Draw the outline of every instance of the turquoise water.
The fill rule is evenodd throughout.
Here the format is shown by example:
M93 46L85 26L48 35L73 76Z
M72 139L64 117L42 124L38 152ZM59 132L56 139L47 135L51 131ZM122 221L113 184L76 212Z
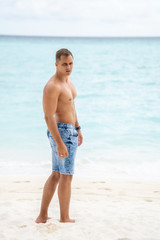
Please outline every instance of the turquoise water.
M51 155L49 143L46 134L46 125L44 119L42 105L42 99L43 87L49 79L55 72L54 60L56 51L61 48L67 48L74 54L74 67L71 77L76 87L78 96L75 101L76 108L79 122L82 128L82 132L84 139L83 145L78 148L77 157L77 172L80 168L82 172L88 174L86 169L93 167L93 172L108 174L107 168L114 172L123 173L124 166L126 175L130 173L132 166L137 170L140 165L146 168L146 175L151 172L155 175L157 168L160 164L160 63L159 59L160 53L160 38L50 38L28 37L0 37L0 94L1 98L0 111L1 116L0 121L0 130L1 134L0 143L0 168L2 174L17 172L18 167L24 166L23 170L24 172L36 174L36 167L41 166L46 172L50 170L51 165ZM135 171L132 175L137 175Z

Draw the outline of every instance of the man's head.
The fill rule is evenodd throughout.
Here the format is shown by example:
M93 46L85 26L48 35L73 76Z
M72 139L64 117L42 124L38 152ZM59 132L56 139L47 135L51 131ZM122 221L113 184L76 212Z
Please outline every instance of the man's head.
M67 49L63 48L59 50L56 53L56 61L55 66L56 64L57 71L64 75L70 75L73 67L73 57L72 53Z
M72 54L68 49L62 48L63 49L59 49L56 53L56 61L57 63L60 59L61 61L61 56L63 56L67 57L71 55L73 59L73 55Z

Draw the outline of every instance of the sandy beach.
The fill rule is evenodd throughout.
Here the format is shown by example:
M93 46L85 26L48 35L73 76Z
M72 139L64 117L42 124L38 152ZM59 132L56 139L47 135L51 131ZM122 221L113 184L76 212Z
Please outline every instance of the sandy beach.
M160 240L160 180L125 180L119 179L89 178L85 178L78 176L74 176L72 184L72 195L70 209L70 216L76 220L76 223L59 223L59 204L56 192L50 206L49 211L50 220L44 224L37 224L34 222L39 212L43 187L44 183L47 178L46 176L23 177L19 176L1 177L0 198L0 214L1 218L0 231L0 239L5 240L18 240L22 239L27 240L38 239L42 240L59 239L63 240L70 239L79 240L77 239L95 240L99 239L112 240Z

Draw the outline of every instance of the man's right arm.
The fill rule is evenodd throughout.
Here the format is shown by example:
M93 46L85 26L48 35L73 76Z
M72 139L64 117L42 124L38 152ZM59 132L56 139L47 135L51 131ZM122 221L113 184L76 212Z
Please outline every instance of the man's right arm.
M59 132L56 121L54 117L54 115L56 112L58 101L58 100L60 93L60 87L52 83L48 83L45 87L43 93L43 102L44 116L48 129L50 132L56 143L57 147L57 152L59 157L63 158L68 157L68 152L67 148L62 139L59 133Z
M58 144L62 143L62 140L60 135L59 132L56 121L54 115L56 112L57 107L58 99L60 92L60 87L52 83L48 83L44 88L43 93L43 104L44 116L48 129L50 132L56 143Z

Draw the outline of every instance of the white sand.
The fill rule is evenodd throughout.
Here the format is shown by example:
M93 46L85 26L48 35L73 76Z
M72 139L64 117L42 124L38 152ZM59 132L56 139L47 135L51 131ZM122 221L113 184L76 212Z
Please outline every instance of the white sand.
M55 194L49 209L49 216L53 218L44 224L37 224L34 222L39 212L43 187L47 177L21 177L0 177L0 216L1 220L0 227L0 239L3 240L48 240L52 239L61 240L83 240L99 240L103 239L108 240L160 240L160 180L144 180L144 181L109 179L97 179L85 178L74 176L72 184L72 196L70 208L70 213L71 217L76 219L76 223L61 223L58 221L59 217L59 206L57 192Z

